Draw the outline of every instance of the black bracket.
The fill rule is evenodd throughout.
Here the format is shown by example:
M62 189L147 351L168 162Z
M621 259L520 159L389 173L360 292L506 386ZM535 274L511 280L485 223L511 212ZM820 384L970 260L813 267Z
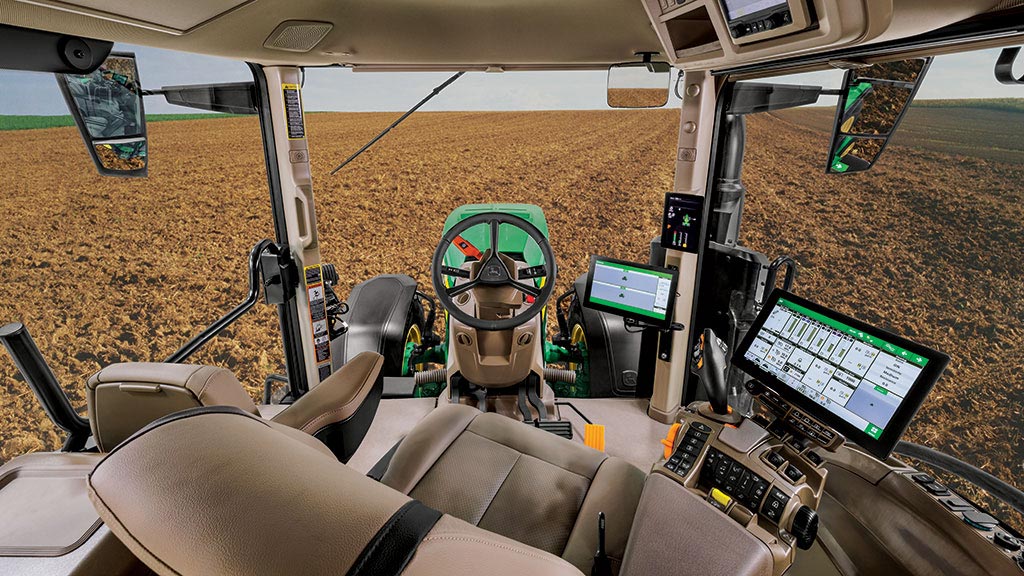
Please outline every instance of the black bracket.
M1022 47L1009 47L1003 49L999 55L995 66L994 73L996 80L1003 84L1014 85L1024 84L1024 76L1018 78L1013 75L1013 66L1018 55Z
M299 281L298 267L289 250L283 245L271 244L260 254L259 265L262 274L265 303L275 305L284 304L294 297Z

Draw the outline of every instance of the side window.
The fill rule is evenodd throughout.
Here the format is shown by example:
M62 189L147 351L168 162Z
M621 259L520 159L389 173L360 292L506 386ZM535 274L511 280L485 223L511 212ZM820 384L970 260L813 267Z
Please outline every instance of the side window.
M0 321L25 323L76 408L85 412L85 380L106 364L130 361L161 361L199 331L243 300L247 291L247 252L259 240L273 236L258 118L230 117L171 106L158 97L146 97L150 144L149 179L121 179L98 176L51 75L0 70L0 209L4 216L0 249ZM189 360L231 368L254 397L268 374L284 371L275 309L259 305ZM0 463L27 452L59 449L64 434L53 427L6 353L0 353ZM119 44L115 50L136 52L143 87L252 80L252 75L245 63Z

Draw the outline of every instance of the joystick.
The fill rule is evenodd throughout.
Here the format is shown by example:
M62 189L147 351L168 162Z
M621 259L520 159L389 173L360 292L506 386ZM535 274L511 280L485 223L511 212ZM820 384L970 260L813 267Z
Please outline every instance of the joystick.
M728 404L728 394L726 370L728 366L726 355L728 351L728 347L715 334L711 328L705 328L692 354L691 367L698 376L708 397L711 410L704 415L722 422L734 424L741 420L740 415L732 411Z

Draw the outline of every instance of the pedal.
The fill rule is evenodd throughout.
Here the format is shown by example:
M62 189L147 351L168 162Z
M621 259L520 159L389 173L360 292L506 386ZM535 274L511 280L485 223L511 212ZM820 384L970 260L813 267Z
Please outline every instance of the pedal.
M589 447L602 452L605 451L605 426L596 424L585 424L584 437L584 444Z
M571 422L564 420L560 420L556 421L552 420L534 420L531 424L535 427L552 433L556 435L570 440L573 438L573 434Z

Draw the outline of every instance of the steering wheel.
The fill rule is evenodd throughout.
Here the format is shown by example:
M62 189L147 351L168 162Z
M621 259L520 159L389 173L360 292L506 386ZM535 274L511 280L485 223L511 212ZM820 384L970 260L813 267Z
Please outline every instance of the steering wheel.
M462 323L479 330L496 331L512 329L527 322L543 310L554 289L557 269L552 248L540 230L525 219L513 215L495 212L474 215L456 224L443 236L434 253L431 272L433 287L442 307ZM512 317L495 320L485 320L464 311L455 303L454 298L479 286L492 288L511 286L527 297L533 298L532 304ZM502 224L514 226L534 240L539 247L544 259L543 264L520 270L510 269L498 255L499 229ZM445 266L442 259L453 244L464 253L476 255L480 252L460 237L462 233L479 224L488 224L490 236L490 249L479 256L483 261L476 268L477 272L474 278L468 270ZM447 287L443 277L461 278L469 281ZM544 287L537 287L531 283L522 280L545 278Z

